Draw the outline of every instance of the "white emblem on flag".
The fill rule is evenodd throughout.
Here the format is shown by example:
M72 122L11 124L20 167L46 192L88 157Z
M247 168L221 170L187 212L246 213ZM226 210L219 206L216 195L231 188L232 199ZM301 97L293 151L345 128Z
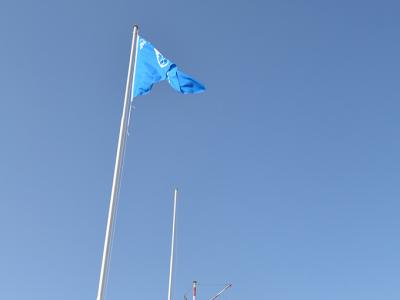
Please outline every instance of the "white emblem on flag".
M168 59L166 59L155 47L154 49L158 63L161 68L163 68L167 66L169 62Z
M143 39L141 39L139 44L140 48L140 50L142 50L146 43L147 42Z

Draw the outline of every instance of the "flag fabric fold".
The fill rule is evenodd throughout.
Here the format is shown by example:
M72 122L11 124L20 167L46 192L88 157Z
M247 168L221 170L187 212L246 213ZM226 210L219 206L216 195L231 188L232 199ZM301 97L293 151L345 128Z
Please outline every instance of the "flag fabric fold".
M176 65L163 56L153 45L141 37L139 35L138 42L137 57L134 84L133 97L148 94L155 83L165 80L167 80L172 88L178 92L185 94L199 93L205 91L205 86L195 79L179 70Z

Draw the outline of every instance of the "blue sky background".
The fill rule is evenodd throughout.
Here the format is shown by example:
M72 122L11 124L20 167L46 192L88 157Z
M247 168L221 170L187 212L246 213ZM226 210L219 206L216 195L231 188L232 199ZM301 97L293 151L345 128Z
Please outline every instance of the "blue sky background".
M96 299L97 288L116 147L128 63L132 24L139 23L143 36L183 70L206 84L207 93L187 97L176 93L165 83L156 86L151 94L137 99L128 144L107 295L107 299L166 299L167 292L173 187L180 187L174 300L181 299L194 278L200 282L199 300L205 300L222 285L205 285L231 282L235 285L223 298L227 300L270 299L278 300L399 299L400 255L400 176L399 1L169 1L19 1L1 0L0 8L0 299Z

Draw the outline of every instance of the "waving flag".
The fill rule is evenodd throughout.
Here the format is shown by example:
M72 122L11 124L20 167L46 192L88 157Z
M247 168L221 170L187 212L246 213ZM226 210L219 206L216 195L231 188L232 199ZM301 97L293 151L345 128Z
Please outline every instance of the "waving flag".
M152 89L152 85L163 80L167 80L172 88L181 93L186 94L203 92L205 89L204 85L178 69L176 65L163 56L153 45L141 37L139 35L138 42L136 69L135 73L133 97L146 94Z

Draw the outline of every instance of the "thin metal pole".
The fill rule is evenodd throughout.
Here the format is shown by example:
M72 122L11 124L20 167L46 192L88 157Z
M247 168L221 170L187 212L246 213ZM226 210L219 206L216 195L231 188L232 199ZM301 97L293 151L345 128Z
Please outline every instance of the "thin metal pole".
M210 299L210 300L214 300L216 299L229 288L232 287L232 284L227 284L223 289Z
M129 111L132 91L133 91L135 66L136 62L138 33L139 29L136 24L133 28L133 36L132 40L129 66L128 71L124 102L120 128L115 164L110 201L107 225L104 246L101 268L98 290L97 300L104 300L108 269L109 265L111 245L116 207L119 191L121 179L121 173L126 140L127 135Z
M168 296L168 300L171 300L172 286L173 262L174 264L174 254L175 234L176 217L176 213L177 197L178 191L176 188L174 191L174 198L173 217L172 237L171 245L171 249L170 266L169 277Z
M197 294L197 281L193 281L193 300L196 300Z

